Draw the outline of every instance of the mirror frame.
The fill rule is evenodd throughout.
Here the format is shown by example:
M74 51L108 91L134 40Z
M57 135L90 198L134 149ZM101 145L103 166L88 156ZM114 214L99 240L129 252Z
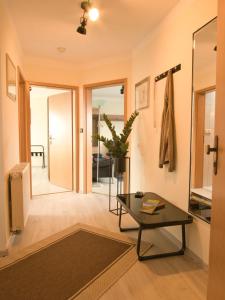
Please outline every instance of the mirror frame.
M16 68L13 62L8 54L6 52L6 91L7 95L12 101L16 101L17 82L16 73ZM11 75L13 78L14 83L15 81L15 93L11 93L10 90L10 80ZM13 74L10 74L10 69L12 70Z
M188 203L188 212L195 217L209 224L210 226L211 222L211 221L208 220L199 215L193 213L190 208L191 189L192 173L192 159L194 155L192 152L193 142L193 123L194 115L193 117L195 103L195 99L194 80L194 69L195 49L195 35L200 31L207 26L212 22L216 20L217 20L218 17L216 16L208 22L195 31L192 35L192 87L191 92L192 90L191 99L191 120L190 135L191 133L190 140L190 157L189 176L189 184Z

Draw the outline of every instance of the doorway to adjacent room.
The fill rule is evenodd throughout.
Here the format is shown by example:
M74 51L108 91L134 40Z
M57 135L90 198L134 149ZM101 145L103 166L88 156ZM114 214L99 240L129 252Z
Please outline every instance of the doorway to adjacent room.
M109 139L112 139L111 133L106 124L103 118L103 115L106 114L114 127L118 135L122 132L124 125L124 87L121 85L118 85L110 87L97 88L92 91L92 130L93 134L92 143L92 192L97 193L103 194L107 194L109 190L109 180L111 180L111 187L112 195L116 195L116 179L114 175L114 165L112 160L110 161L109 157L108 152L103 143L94 138L97 134L105 137Z
M76 170L75 159L77 146L76 129L76 94L74 90L65 88L33 85L31 83L30 92L31 124L30 129L30 147L31 159L32 181L32 194L35 195L72 191L76 182Z
M111 160L112 165L110 167L110 159L109 154L103 143L98 141L94 138L97 134L101 136L102 135L108 139L112 138L111 134L102 116L106 114L114 127L118 136L122 131L124 126L124 122L127 118L127 79L122 79L101 83L92 84L84 86L84 92L87 112L86 127L86 142L85 146L86 150L86 155L84 158L84 166L85 180L84 184L85 192L91 192L103 194L109 194L109 180L111 183L111 187L112 195L116 195L117 185L117 181L115 178L114 173L113 160Z

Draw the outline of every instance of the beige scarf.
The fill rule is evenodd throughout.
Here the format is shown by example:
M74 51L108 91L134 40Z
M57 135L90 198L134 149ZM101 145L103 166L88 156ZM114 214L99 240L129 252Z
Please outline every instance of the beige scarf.
M163 165L168 164L168 172L172 172L176 170L176 137L175 128L174 105L174 97L173 76L172 71L169 71L168 73L165 92L164 101L164 107L162 116L161 133L160 145L159 162L159 167L163 169Z

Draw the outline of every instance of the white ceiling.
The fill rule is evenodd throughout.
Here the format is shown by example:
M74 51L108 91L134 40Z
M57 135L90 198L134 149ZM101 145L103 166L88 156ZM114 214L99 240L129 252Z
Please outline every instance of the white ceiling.
M65 60L65 61L79 64L92 62L98 60L129 55L131 51L161 20L179 0L113 0L109 1L103 0L93 0L94 4L100 9L100 19L95 23L89 22L87 28L88 32L87 36L79 35L76 31L79 24L79 20L82 12L80 8L80 0L16 0L6 0L8 5L17 29L22 46L26 55L33 56ZM55 49L58 47L66 47L66 52L61 54Z

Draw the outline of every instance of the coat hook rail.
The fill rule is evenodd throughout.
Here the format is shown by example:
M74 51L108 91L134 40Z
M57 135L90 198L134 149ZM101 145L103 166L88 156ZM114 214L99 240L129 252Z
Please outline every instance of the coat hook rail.
M170 71L171 69L173 74L181 70L181 64L178 65L167 71L161 74L160 75L155 77L155 82L157 82L165 78L166 77L167 77L169 71Z

